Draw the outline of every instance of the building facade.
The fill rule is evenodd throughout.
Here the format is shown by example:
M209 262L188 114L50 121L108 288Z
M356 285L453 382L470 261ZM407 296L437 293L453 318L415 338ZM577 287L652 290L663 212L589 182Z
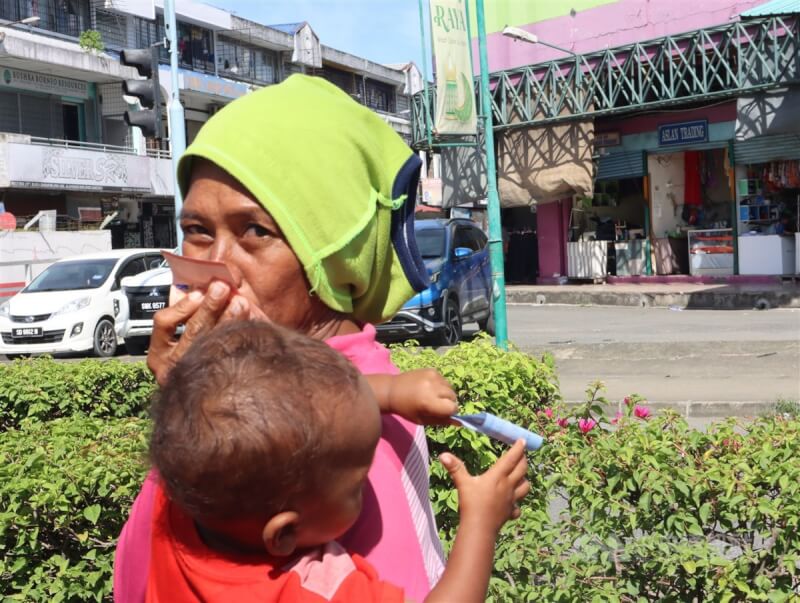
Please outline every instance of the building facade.
M800 4L791 0L711 0L704 2L653 0L578 0L573 2L525 3L497 0L486 2L488 45L497 147L498 186L508 240L507 279L511 282L561 282L572 279L752 275L785 275L797 272L795 233L799 228L800 121L796 120ZM450 202L456 205L482 193L461 188ZM531 35L511 37L502 33L507 24ZM454 177L464 170L450 169Z
M0 199L6 212L14 214L20 227L40 211L56 212L58 229L96 227L106 221L112 232L113 247L153 246L167 248L176 244L172 170L168 141L142 140L138 130L127 127L122 117L129 108L122 95L122 80L138 77L133 69L120 66L119 51L124 48L145 48L164 39L163 3L105 0L40 0L34 3L17 0L0 0ZM257 23L198 2L177 2L180 98L185 109L186 141L190 143L206 120L225 104L257 88L274 84L299 71L328 79L379 114L410 142L409 97L416 90L407 69L387 67L322 44L307 22L275 27ZM105 50L83 49L78 39L86 30L99 32ZM164 100L171 93L167 52L162 50L159 76ZM38 22L27 25L19 21L38 16Z

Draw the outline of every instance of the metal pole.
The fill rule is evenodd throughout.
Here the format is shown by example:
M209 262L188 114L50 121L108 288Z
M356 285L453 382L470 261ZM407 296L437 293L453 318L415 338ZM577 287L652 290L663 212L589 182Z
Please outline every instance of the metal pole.
M175 0L164 0L164 18L170 58L171 91L168 103L168 117L170 146L173 168L173 174L176 238L178 248L182 246L182 234L179 224L183 201L180 189L178 185L177 170L178 162L186 147L186 137L184 115L184 110L180 100L178 69L178 51L177 24L175 8Z
M419 0L419 15L422 55L422 60L423 82L424 91L423 101L425 113L426 129L428 151L432 152L432 135L431 112L430 107L427 62L425 43L424 12L423 0Z
M489 237L490 257L492 269L495 331L496 345L503 350L508 348L508 334L503 250L500 206L497 188L493 125L489 80L489 74L485 25L484 4L483 0L476 0L477 31L479 46L481 101L484 124L484 136L487 171Z

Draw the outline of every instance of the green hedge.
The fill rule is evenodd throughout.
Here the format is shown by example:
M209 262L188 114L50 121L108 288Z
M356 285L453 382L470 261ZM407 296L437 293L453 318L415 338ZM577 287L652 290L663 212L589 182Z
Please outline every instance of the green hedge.
M88 360L77 362L58 362L48 357L32 359L17 360L9 364L0 364L0 431L15 427L25 418L36 419L41 421L78 414L100 417L146 417L154 382L150 372L143 363L128 363L115 360L104 361Z
M634 396L616 425L604 417L598 388L589 388L587 405L568 411L563 408L551 359L497 351L485 339L460 345L442 355L409 347L395 349L392 356L402 369L435 365L458 389L464 412L488 410L536 430L548 438L545 447L530 456L532 492L524 502L522 519L505 527L499 542L490 594L493 601L797 601L800 549L800 419L787 414L761 418L744 426L729 422L699 433L674 414L642 419L644 401ZM108 599L114 542L146 471L143 460L147 423L140 419L101 419L79 416L42 422L29 419L0 435L0 599L76 601ZM45 417L85 409L104 415L143 414L147 396L134 403L121 391L148 392L153 385L143 366L114 364L94 369L83 363L51 368L63 371L82 392L106 383L96 394L103 404L52 405L46 412L18 397L13 406L21 416ZM451 449L476 472L486 467L506 448L470 431L450 427L429 430L432 454ZM439 463L432 464L432 497L444 544L449 547L457 520L457 498ZM110 367L117 367L124 376L96 377ZM31 371L31 364L19 363L6 370ZM53 384L45 389L51 402L58 391ZM82 379L94 384L84 390Z
M146 473L144 458L147 423L141 419L100 419L77 416L44 422L26 421L19 428L0 434L0 597L4 600L39 601L99 601L110 596L112 585L112 568L115 542Z

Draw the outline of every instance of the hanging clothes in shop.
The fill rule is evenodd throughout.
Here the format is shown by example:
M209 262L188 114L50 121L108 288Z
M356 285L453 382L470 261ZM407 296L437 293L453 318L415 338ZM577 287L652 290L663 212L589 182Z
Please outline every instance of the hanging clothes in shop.
M685 151L684 156L685 180L685 186L684 205L689 206L698 206L702 205L703 199L702 190L701 167L702 153L698 151Z

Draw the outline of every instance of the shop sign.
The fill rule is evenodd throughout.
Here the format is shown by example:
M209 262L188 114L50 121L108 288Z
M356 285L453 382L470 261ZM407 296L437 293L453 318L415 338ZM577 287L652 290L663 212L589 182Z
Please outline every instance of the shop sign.
M64 96L85 99L89 99L88 83L80 81L44 73L38 73L5 67L2 71L2 85L18 89L27 90L59 96Z
M595 133L594 144L595 148L601 148L617 146L621 145L621 137L619 131L612 131L610 132Z
M87 150L14 143L7 143L7 157L14 159L6 161L6 174L9 187L44 189L58 189L113 192L151 192L149 161L149 157Z
M658 130L659 146L684 145L694 143L708 142L708 120L696 120L696 121L676 123L659 126Z
M234 99L245 95L249 90L249 86L245 84L226 80L222 78L183 71L182 72L182 87L183 89L220 97Z

